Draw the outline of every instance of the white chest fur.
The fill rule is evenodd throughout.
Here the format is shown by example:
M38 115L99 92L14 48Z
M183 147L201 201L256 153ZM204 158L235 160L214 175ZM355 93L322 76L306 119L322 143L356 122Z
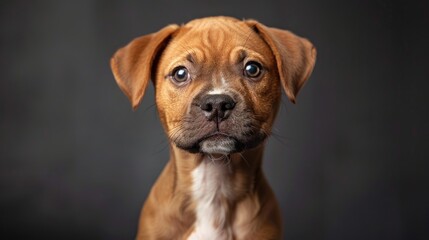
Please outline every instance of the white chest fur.
M188 240L195 240L199 239L210 240L227 240L232 239L232 232L229 226L228 219L228 213L229 215L227 199L231 198L233 194L230 176L230 167L223 162L213 162L207 159L206 159L192 172L193 184L192 188L193 192L193 198L196 204L196 220L194 232L189 236Z

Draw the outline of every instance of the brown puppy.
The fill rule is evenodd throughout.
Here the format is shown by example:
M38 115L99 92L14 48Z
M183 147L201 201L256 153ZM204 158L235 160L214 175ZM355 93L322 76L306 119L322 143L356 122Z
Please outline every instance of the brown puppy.
M138 38L116 52L111 61L111 66L116 80L122 90L129 98L134 109L139 105L150 79L155 86L156 102L160 118L170 143L170 160L154 186L142 210L137 239L247 239L281 239L281 224L277 202L271 189L267 183L261 168L265 140L269 136L279 105L282 86L290 100L294 102L297 94L310 75L315 64L316 50L310 42L287 31L267 27L255 21L242 21L226 17L211 17L192 21L182 26L170 25L155 33Z

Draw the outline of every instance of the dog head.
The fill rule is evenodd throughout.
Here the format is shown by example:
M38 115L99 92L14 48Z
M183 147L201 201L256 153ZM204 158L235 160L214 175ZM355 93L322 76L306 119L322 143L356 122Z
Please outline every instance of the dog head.
M134 109L138 106L150 79L152 79L155 87L156 102L162 124L171 142L180 148L193 153L216 154L230 154L259 146L269 135L281 100L281 85L290 100L294 102L299 91L310 75L315 64L316 50L309 41L288 31L267 27L255 21L242 21L226 17L211 17L192 21L182 26L170 25L155 33L138 38L116 52L111 61L111 66L117 83L130 100Z

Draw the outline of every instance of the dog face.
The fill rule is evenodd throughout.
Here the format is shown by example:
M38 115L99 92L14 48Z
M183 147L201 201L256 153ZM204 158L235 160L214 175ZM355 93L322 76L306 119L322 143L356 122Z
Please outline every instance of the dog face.
M167 46L159 62L159 71L155 85L157 94L156 99L160 115L170 139L179 147L192 152L217 153L227 154L256 146L267 137L280 99L280 83L274 57L268 45L252 29L242 22L231 24L227 21L213 21L208 28L205 21L195 21L190 23L181 30Z
M157 106L162 124L170 140L178 147L193 153L218 154L228 154L255 147L262 143L270 133L281 97L281 86L283 86L288 97L294 102L296 95L312 71L315 60L315 51L311 43L286 31L266 27L255 21L240 21L232 18L216 17L194 20L183 26L171 25L154 34L144 36L133 41L127 46L119 50L112 59L112 68L118 84L130 99L134 107L138 106L150 78L154 79Z

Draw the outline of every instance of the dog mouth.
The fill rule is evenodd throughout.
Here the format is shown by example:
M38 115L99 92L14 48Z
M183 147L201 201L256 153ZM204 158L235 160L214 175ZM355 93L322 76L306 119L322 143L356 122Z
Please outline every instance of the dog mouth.
M174 141L176 146L191 153L216 154L224 155L228 155L234 153L244 150L245 145L235 137L223 132L215 131L217 132L210 133L196 139L190 142Z
M219 132L218 131L213 133L207 135L207 136L202 137L199 141L200 142L207 140L212 140L216 141L225 139L226 138L233 138L233 137L225 133Z
M213 155L227 155L240 152L255 147L265 140L267 136L264 134L256 134L251 137L249 137L242 139L236 136L222 132L216 131L217 132L210 133L196 139L190 142L188 141L174 141L176 146L191 153L199 153Z

